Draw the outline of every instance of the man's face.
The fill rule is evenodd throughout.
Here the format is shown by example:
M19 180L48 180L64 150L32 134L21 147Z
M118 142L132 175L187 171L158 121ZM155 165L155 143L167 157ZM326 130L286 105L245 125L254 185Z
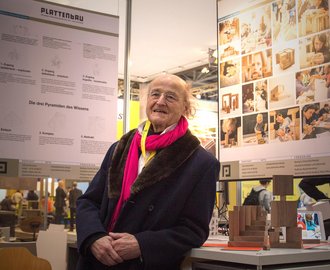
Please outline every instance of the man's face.
M281 115L277 115L276 121L280 123L284 122L283 121L283 116Z
M263 116L261 115L257 115L257 123L262 123L263 121Z
M183 82L177 78L173 76L162 76L157 78L150 84L148 94L146 109L146 113L148 118L152 125L155 132L161 132L173 124L178 122L182 115L185 115L187 108L185 100L186 100L185 86Z
M316 111L313 109L308 109L308 110L304 112L304 115L307 120L309 119L314 115L312 114Z
M252 77L253 79L258 77L262 76L262 60L260 54L256 54L255 56L254 54L254 57L251 70L252 72Z

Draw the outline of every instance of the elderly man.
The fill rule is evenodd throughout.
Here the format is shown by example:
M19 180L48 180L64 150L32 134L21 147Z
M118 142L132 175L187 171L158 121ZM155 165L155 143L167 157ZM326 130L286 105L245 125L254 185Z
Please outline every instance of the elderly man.
M146 108L147 120L137 128L124 135L118 142L111 146L105 157L101 167L87 190L77 201L77 243L80 254L77 269L82 270L123 269L178 270L186 252L192 248L201 246L209 235L209 224L215 203L215 187L219 172L219 162L201 146L199 140L189 131L186 117L190 117L194 110L191 101L190 88L185 81L174 75L163 75L153 80L149 85Z

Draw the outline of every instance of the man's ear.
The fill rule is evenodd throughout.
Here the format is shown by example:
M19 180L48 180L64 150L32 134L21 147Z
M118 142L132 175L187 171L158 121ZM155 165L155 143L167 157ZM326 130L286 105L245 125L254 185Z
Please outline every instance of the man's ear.
M188 105L185 101L184 109L185 107L184 111L184 115L187 116L189 115Z

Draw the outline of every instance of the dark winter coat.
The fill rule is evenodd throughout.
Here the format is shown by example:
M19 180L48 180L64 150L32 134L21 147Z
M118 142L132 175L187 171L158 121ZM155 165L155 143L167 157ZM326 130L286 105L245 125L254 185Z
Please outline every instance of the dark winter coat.
M69 193L69 207L72 208L76 208L76 204L77 200L82 194L82 190L81 190L77 188L72 188Z
M126 232L134 235L138 241L142 255L142 263L140 259L131 260L109 268L98 262L89 251L90 240L97 235L103 235L107 233L107 227L121 191L122 176L129 147L135 131L135 129L122 137L120 141L110 147L99 170L87 190L77 201L77 243L80 256L77 269L82 270L100 270L104 269L123 270L175 270L180 269L180 264L186 252L192 248L201 246L208 236L209 230L209 222L211 218L214 206L216 181L219 173L219 163L213 156L200 146L199 140L188 131L185 135L168 147L160 150L147 166L141 172L131 188L131 195L121 212L113 231L118 232Z
M66 194L64 190L64 189L59 186L56 188L55 195L55 202L54 204L55 208L62 208L66 206L65 200L67 195Z

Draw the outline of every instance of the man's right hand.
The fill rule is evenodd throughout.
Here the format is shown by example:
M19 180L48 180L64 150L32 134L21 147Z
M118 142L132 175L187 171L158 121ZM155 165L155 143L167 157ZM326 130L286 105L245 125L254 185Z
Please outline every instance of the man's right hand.
M91 246L91 251L94 256L98 260L102 263L108 266L112 266L117 264L123 262L123 260L114 249L113 250L112 243L113 239L109 236L105 236L101 238L100 238L94 242Z

